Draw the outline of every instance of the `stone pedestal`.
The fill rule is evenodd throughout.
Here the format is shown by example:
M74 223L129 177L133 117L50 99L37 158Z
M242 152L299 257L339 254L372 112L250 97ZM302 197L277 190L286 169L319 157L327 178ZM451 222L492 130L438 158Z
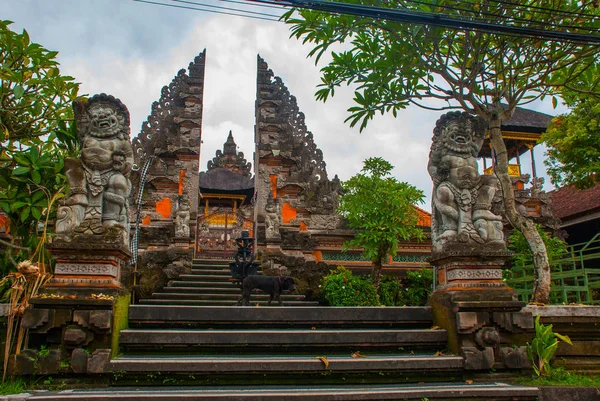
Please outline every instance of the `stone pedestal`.
M525 345L530 339L528 332L533 326L532 313L521 311L525 304L519 301L516 293L502 281L502 266L510 254L506 251L470 253L458 252L447 252L444 256L432 257L431 264L435 267L437 286L429 301L433 309L435 325L447 330L449 351L465 358L466 370L519 369L529 367Z
M443 290L453 288L459 289L474 288L489 288L500 289L507 286L502 279L502 269L505 262L510 258L511 253L507 251L481 251L475 252L471 250L450 250L441 254L433 254L430 260L431 266L435 268L435 273L436 289Z
M77 236L71 241L59 238L52 243L49 249L56 261L54 276L49 283L44 286L44 292L63 295L88 296L99 293L113 295L122 293L121 274L124 267L131 257L129 250L125 248L119 235L112 236L108 233L102 236L82 235Z

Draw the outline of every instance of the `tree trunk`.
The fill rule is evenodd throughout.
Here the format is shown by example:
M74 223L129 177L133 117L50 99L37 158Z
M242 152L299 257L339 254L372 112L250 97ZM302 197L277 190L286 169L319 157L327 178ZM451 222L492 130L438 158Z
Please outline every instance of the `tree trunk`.
M381 280L381 275L382 265L381 258L376 261L372 261L373 269L372 278L372 282L376 289L377 293L379 293L380 286Z
M507 150L501 132L501 120L498 113L494 113L489 123L491 141L496 154L496 175L500 181L502 190L506 216L512 226L522 232L528 244L533 256L535 283L530 303L548 304L549 300L551 280L551 276L549 262L545 245L533 221L520 215L516 210L514 192L511 180L508 173L508 161Z

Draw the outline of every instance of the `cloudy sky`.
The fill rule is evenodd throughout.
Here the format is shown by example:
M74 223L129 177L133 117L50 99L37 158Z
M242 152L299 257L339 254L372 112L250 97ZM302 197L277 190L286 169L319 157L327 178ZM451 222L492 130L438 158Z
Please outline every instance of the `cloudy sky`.
M395 166L394 174L400 180L409 182L424 191L428 198L423 207L429 211L430 179L426 170L432 130L440 113L411 108L400 113L396 119L391 116L378 116L362 134L343 122L347 115L346 109L351 106L352 92L345 88L336 92L336 96L325 103L314 101L315 86L319 83L319 68L306 55L310 48L289 37L288 28L282 23L160 6L127 0L1 0L0 5L0 18L14 21L13 30L26 29L33 40L52 50L58 50L62 73L73 76L82 84L80 93L93 94L104 92L119 98L128 106L132 119L131 130L134 137L149 114L152 102L158 100L162 86L169 84L179 69L186 67L206 47L207 53L204 100L203 145L201 152L201 170L205 169L207 163L222 146L230 129L240 149L251 162L253 151L254 103L256 91L256 55L260 54L296 97L301 111L305 112L307 128L313 133L317 146L322 149L330 178L336 174L344 181L360 170L364 159L376 156L383 157ZM215 0L193 0L225 7L240 7L234 3ZM538 104L532 108L555 115L550 104ZM537 146L538 171L542 168L543 150ZM252 7L252 11L274 14L279 10ZM521 164L528 166L530 161L525 156Z

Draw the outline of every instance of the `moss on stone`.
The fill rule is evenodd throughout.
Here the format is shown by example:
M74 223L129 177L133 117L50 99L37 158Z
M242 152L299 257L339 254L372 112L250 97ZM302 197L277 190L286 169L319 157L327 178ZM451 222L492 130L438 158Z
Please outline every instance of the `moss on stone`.
M115 358L119 351L119 339L120 331L128 328L128 314L130 302L131 295L128 293L123 295L118 296L113 306L113 325L111 347L111 357Z

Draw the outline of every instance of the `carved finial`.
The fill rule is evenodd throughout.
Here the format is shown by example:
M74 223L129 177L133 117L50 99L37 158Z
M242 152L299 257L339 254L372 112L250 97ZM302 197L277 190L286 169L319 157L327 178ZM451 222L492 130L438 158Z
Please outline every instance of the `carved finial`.
M223 154L226 155L235 155L237 152L237 146L234 140L231 129L230 131L226 141L223 146Z

